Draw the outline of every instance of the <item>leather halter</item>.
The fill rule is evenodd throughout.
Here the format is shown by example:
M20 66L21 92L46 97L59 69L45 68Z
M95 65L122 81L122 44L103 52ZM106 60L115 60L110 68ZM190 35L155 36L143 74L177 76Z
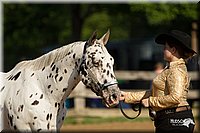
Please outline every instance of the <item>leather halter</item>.
M113 85L118 84L118 82L117 81L113 81L102 84L99 82L95 75L90 69L90 68L86 66L85 57L86 50L88 43L87 41L84 45L82 60L81 64L80 65L78 71L80 75L81 71L83 74L83 70L87 70L88 73L87 74L92 78L93 82L97 86L99 91L94 92L98 95L96 96L102 96L102 93L101 92L106 88ZM136 106L138 105L132 105L132 107L133 111L138 112L137 116L133 117L131 117L127 115L126 114L123 110L121 100L119 103L119 107L122 113L126 118L130 119L134 119L138 117L141 113L142 104L140 103L139 102L139 107L137 110Z
M95 75L90 69L91 68L87 67L85 60L85 56L86 50L88 43L87 41L84 46L82 60L81 64L80 64L78 72L80 73L84 71L83 70L87 71L87 73L92 80L95 85L97 86L98 90L99 91L94 90L97 92L94 92L98 95L96 96L101 96L102 94L101 92L106 88L113 85L118 84L118 83L117 81L113 81L105 83L103 83L103 84L99 82Z

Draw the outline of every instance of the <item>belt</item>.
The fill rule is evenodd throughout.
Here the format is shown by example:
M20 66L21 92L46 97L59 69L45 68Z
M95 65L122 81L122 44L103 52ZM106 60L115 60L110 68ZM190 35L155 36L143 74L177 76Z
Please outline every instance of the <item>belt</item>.
M159 111L156 112L156 115L159 116L170 114L183 111L191 110L191 108L188 104L188 106L183 106L172 108L166 109Z

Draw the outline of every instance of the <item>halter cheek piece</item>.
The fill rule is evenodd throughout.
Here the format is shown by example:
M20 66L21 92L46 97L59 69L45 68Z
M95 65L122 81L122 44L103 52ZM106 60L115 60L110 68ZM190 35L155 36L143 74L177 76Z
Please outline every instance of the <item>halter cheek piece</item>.
M87 70L89 77L91 77L91 78L93 82L97 87L99 91L94 92L98 95L96 96L100 96L102 95L102 91L106 88L113 85L118 84L118 83L117 81L113 81L109 82L103 84L99 82L95 75L90 69L90 68L86 66L85 57L86 50L88 43L87 41L84 46L82 60L81 64L80 64L78 72L81 73L86 73L85 71Z

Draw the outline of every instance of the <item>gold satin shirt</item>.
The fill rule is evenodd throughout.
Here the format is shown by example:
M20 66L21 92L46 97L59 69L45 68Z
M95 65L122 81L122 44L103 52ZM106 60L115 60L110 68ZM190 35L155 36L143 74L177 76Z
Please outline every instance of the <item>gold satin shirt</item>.
M190 80L189 81L187 70L184 59L180 59L176 61L170 62L169 67L165 68L162 73L161 73L154 78L152 82L152 89L146 91L134 92L128 92L126 96L125 97L125 102L128 103L136 103L145 98L149 98L149 105L156 111L162 110L162 109L175 107L189 105L187 102L187 97Z

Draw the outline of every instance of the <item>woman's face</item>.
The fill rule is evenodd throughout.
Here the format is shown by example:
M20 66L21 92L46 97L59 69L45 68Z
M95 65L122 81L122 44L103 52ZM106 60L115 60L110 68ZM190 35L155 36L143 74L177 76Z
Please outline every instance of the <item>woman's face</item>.
M164 55L164 60L169 61L171 61L173 54L172 53L174 49L174 47L171 48L168 44L167 41L164 46L164 51L163 49Z

